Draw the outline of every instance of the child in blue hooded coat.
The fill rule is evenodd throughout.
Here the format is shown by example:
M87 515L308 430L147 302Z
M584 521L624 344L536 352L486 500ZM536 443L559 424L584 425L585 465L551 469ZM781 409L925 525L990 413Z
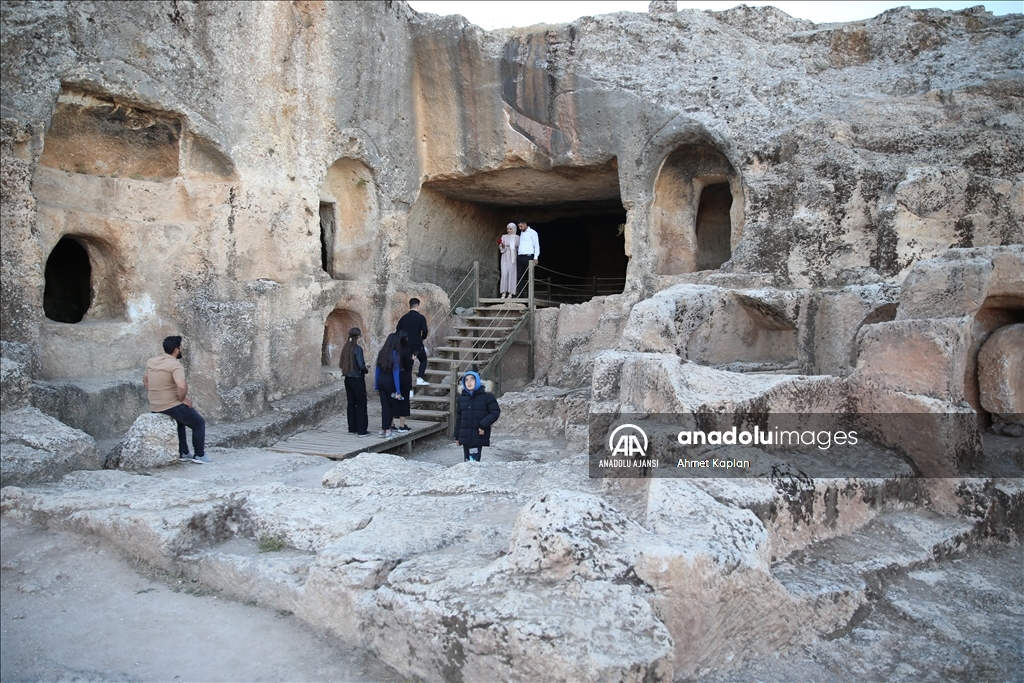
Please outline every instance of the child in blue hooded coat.
M462 445L464 450L464 461L481 461L482 447L490 445L489 440L491 427L500 415L500 408L494 395L486 391L477 372L470 371L465 374L462 381L462 390L457 398L455 426L456 445Z

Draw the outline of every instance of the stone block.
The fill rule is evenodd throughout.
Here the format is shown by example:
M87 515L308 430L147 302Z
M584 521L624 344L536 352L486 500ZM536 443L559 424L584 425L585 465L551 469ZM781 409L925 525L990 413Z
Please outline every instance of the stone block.
M892 390L956 402L964 399L964 378L971 332L971 317L922 320L901 320L864 326L858 335L859 355L855 376L871 380Z
M699 284L679 284L662 291L632 307L619 347L625 350L676 354L696 362L724 367L733 364L775 369L794 366L799 363L798 334L807 310L808 290L789 291L769 288L734 290Z
M1024 298L1024 249L1019 244L1001 248L951 249L940 257L918 262L912 267L903 283L897 315L898 320L957 317L975 314L991 298Z
M138 373L129 375L47 381L37 380L32 382L32 403L47 414L98 439L117 436L128 430L138 415L149 410L147 393L141 382L141 368Z
M4 413L0 428L0 464L0 486L22 486L57 480L67 473L76 470L98 469L101 465L94 439L83 432L68 426L34 408L27 407Z
M566 397L586 392L582 390L573 392L553 387L539 387L503 395L501 399L502 417L495 425L496 433L507 435L528 433L535 435L563 436L569 422L581 422L578 412L573 419L566 404ZM586 422L586 412L583 412L582 422Z
M811 376L731 372L684 361L671 354L606 352L598 357L595 367L591 413L687 413L712 409L724 412L752 411L761 412L768 410L776 413L837 412L842 410L846 399L846 392L841 380L830 376Z
M992 334L980 350L978 358L978 371L981 406L992 414L994 426L999 432L1015 436L1024 436L1024 323L1001 327Z
M813 320L813 365L815 373L845 376L852 372L856 364L858 348L856 342L858 331L865 325L891 321L895 318L897 307L898 286L888 284L849 285L841 289L821 292L817 298L817 310Z
M172 418L159 413L145 413L137 418L122 441L118 445L107 459L106 466L126 470L136 470L169 465L178 462L177 422Z
M884 377L869 377L856 373L849 380L851 404L857 412L861 430L880 446L894 449L912 462L919 475L926 477L957 477L978 462L982 455L982 444L975 411L963 401L949 401L912 393L891 386Z
M647 535L641 527L610 506L600 497L574 491L554 490L541 495L525 506L518 516L513 530L509 553L505 558L504 569L517 574L537 574L542 580L561 581L578 575L590 579L619 580L624 579L630 568L629 553L609 552L627 540L638 541Z
M636 552L634 569L637 576L654 591L650 601L673 636L676 676L680 678L695 678L711 661L722 660L737 652L751 653L772 651L790 641L800 626L794 623L785 592L769 575L770 542L767 531L751 511L723 505L688 481L672 479L652 479L648 490L645 525L653 534ZM759 623L757 632L740 633L739 623Z

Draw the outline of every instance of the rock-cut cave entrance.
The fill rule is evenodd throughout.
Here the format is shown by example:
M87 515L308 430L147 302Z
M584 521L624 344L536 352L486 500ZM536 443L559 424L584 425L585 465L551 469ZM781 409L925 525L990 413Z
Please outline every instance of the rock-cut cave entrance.
M538 232L541 248L537 274L537 297L561 303L580 303L596 296L623 292L628 262L623 231L627 216L620 199L616 159L601 165L540 171L532 169L508 169L466 177L425 183L410 216L411 279L439 284L451 297L476 261L481 265L481 296L497 296L500 271L500 253L497 245L507 223L525 220Z
M541 244L541 254L535 275L536 296L540 299L564 303L579 303L597 296L621 293L624 287L628 259L625 254L624 228L626 213L618 201L586 203L567 207L539 207L523 210L523 216L538 233Z
M88 254L84 246L73 238L63 237L57 243L47 259L44 274L45 281L43 303L44 315L51 320L64 323L78 323L83 319L92 302L92 270Z
M731 223L730 212L732 205L732 195L729 183L724 182L706 185L701 192L695 221L696 251L696 270L716 269L731 258Z

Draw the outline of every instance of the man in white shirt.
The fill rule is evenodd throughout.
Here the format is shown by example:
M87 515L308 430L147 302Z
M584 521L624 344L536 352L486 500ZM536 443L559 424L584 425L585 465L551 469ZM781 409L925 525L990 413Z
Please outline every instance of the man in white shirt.
M528 266L531 260L536 264L539 260L540 249L538 233L523 220L519 220L518 225L520 232L517 262L517 296L522 297L528 286L527 277Z

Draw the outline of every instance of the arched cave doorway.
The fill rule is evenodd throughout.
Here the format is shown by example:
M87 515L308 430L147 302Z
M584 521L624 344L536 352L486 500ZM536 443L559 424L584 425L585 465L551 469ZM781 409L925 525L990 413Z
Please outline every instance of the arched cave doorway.
M366 330L361 317L356 311L338 308L330 313L325 322L321 361L323 366L339 368L340 353L347 340L349 330L353 327L359 327L365 334Z
M695 223L696 248L696 270L716 269L731 258L731 223L730 212L733 200L729 183L715 183L705 186L701 191Z
M46 261L44 276L45 281L43 303L44 315L49 319L58 322L75 324L81 321L89 309L92 302L92 269L87 251L80 242L70 237L62 237L52 251Z
M379 229L379 214L376 189L371 169L360 161L350 158L340 158L328 168L324 182L319 191L320 199L318 217L319 223L321 266L333 279L344 280L366 279L372 276Z
M411 279L439 284L451 297L476 261L481 265L481 295L497 296L500 270L500 255L497 244L507 223L525 219L538 233L541 244L540 271L538 297L550 296L555 301L578 303L594 296L622 292L628 263L623 232L627 217L620 198L616 158L604 164L586 167L557 167L547 172L528 168L505 169L461 178L425 183L409 217L409 248Z
M731 258L733 247L738 243L743 223L742 191L739 176L724 154L710 145L698 144L679 147L667 156L655 182L655 197L653 206L651 243L656 257L656 272L660 275L672 275L702 270L716 269Z
M335 251L336 225L336 204L332 202L320 202L319 209L321 242L321 266L324 271L333 278L334 276L335 261L334 257Z

